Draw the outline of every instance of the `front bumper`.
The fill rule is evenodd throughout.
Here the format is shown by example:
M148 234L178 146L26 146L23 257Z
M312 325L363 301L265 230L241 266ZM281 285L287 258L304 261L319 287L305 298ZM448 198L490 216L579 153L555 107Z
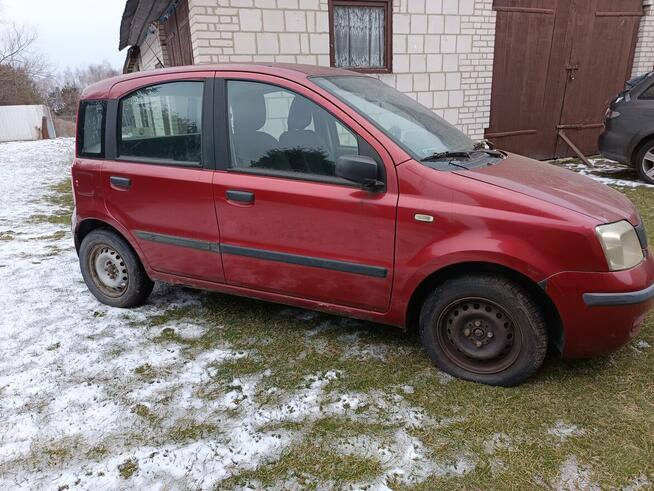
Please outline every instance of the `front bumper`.
M585 358L600 355L617 349L632 339L639 333L648 311L654 306L654 262L648 250L647 258L638 266L629 270L616 272L564 272L556 274L546 280L545 289L557 308L562 321L564 334L562 354L564 358Z
M603 306L630 305L634 305L648 302L654 298L654 283L648 287L640 291L621 293L587 293L583 294L583 298L586 305L590 307Z

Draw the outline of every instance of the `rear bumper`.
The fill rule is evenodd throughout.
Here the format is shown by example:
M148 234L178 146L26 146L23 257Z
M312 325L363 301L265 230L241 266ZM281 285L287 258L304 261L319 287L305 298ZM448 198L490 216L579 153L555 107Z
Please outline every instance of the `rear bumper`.
M606 128L600 136L598 142L598 147L602 156L608 159L617 161L624 164L631 165L629 153L629 137L618 132L607 129Z
M564 334L563 358L585 358L599 355L616 350L632 339L639 333L648 311L654 306L654 262L649 252L647 259L638 266L627 271L613 272L565 272L554 275L546 280L546 291L556 306L562 319Z

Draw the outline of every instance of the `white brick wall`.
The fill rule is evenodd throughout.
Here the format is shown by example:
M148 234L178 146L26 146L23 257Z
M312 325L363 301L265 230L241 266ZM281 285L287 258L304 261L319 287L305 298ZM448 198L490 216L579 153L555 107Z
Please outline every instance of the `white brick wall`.
M377 75L381 80L401 90L434 110L474 138L481 138L489 120L495 15L491 8L492 0L394 0L393 33L393 74ZM196 63L271 61L329 65L328 0L188 0L194 59Z
M632 72L632 76L640 75L648 72L654 70L654 9L652 0L644 0L644 7L645 15L641 20L637 45L635 52L634 64Z

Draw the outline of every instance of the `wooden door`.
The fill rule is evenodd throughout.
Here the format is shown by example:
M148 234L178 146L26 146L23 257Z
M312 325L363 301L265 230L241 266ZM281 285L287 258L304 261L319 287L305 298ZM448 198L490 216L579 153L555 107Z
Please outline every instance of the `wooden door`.
M602 129L603 116L612 98L624 88L624 84L631 76L634 51L640 19L642 15L642 0L576 0L572 2L574 22L571 48L565 69L566 85L561 116L558 129L563 131L586 156L598 153L597 141ZM559 137L556 153L556 157L571 156L575 154Z
M561 51L561 36L566 34L567 26L561 26L561 15L557 15L558 0L496 0L494 6L497 16L490 123L485 135L500 148L506 149L522 154L543 158L553 151L552 142L547 141L546 132L557 110L548 100L548 61L552 54Z
M621 88L629 76L639 21L642 14L641 0L494 0L494 8L497 12L497 20L490 123L485 135L500 148L540 159L571 155L571 150L557 135L561 129L587 154L597 153L596 141L601 129L603 115L609 101Z
M189 13L187 0L180 0L169 17L164 23L164 29L165 37L169 58L169 66L180 66L193 64L193 60L190 29L189 24Z

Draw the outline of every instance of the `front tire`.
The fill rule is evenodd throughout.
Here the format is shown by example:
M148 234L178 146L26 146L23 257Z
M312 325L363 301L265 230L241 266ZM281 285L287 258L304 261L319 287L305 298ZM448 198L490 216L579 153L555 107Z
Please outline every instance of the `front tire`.
M112 307L127 308L141 305L146 301L152 290L154 285L146 273L138 257L126 241L119 235L107 229L98 229L90 232L83 240L80 247L79 258L82 275L87 286L93 295L101 302Z
M483 275L466 275L446 281L434 289L422 307L420 318L420 331L422 342L432 361L443 371L460 378L491 385L510 386L519 384L536 372L543 362L547 348L546 324L540 308L524 290L513 282L502 277Z
M638 153L635 159L634 165L641 179L650 184L654 184L654 141L650 141L643 146Z

